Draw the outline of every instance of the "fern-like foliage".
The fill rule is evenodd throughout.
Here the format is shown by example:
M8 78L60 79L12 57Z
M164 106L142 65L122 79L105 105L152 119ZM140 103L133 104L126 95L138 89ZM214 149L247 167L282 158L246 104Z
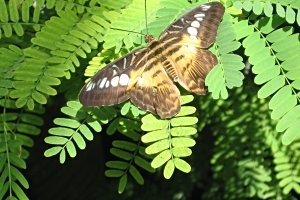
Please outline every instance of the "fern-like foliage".
M287 26L273 31L271 27L280 26L283 22L279 16L275 15L270 18L264 18L257 22L253 26L254 32L243 41L243 45L245 48L245 54L249 56L249 62L254 65L252 69L255 74L257 74L254 80L256 84L264 84L258 92L258 98L265 98L272 96L269 103L269 106L272 111L271 118L275 120L279 120L276 129L280 132L284 132L282 140L284 144L289 144L299 137L300 123L299 118L296 113L300 103L300 97L297 91L297 83L300 79L297 60L299 60L299 56L294 53L300 51L299 37L299 33L293 35L293 28ZM285 48L287 44L290 48ZM285 123L284 127L281 123Z
M93 141L93 135L92 131L99 132L102 130L102 124L106 123L114 116L114 112L113 108L109 108L89 109L83 108L79 102L73 101L67 102L67 106L62 108L61 112L68 116L70 118L57 118L53 121L57 126L49 130L50 136L45 138L45 142L54 146L45 151L45 156L48 157L53 156L59 153L59 159L60 163L64 163L66 159L66 152L71 157L76 157L77 151L75 145L81 150L86 148L86 144L85 140Z
M239 0L234 2L234 4L237 8L242 9L243 9L248 12L253 11L254 14L259 15L263 13L264 14L268 17L272 17L273 14L278 14L281 18L285 18L286 22L292 24L296 21L300 26L300 15L299 11L300 9L300 5L298 1L284 0L268 0L264 1L254 0L249 0L241 1Z
M25 58L23 63L17 71L13 85L15 89L10 95L11 98L17 98L17 106L20 107L26 106L30 109L33 109L35 102L39 104L46 104L48 96L52 96L57 94L57 90L52 87L61 84L59 78L63 77L70 78L70 72L75 72L75 66L80 66L79 58L86 58L86 55L98 47L98 43L102 41L104 27L108 27L108 22L101 19L98 15L91 15L80 22L76 12L70 9L58 11L58 16L52 17L41 30L41 31L37 33L35 38L32 39L32 43L35 45L24 50ZM22 85L27 85L26 89L22 88Z
M225 14L218 30L218 35L216 43L217 47L217 53L219 62L217 66L214 67L205 80L207 85L210 92L212 92L212 98L217 99L220 97L224 99L228 98L228 93L227 88L231 89L234 87L240 87L242 84L242 80L244 79L244 75L239 71L244 68L244 64L242 62L242 57L238 55L231 53L236 50L241 46L240 42L236 41L236 35L231 21L233 17Z
M137 120L130 118L118 117L109 127L113 129L108 129L109 134L113 134L117 131L127 138L123 140L117 140L113 141L112 146L114 146L110 149L110 153L118 159L106 162L106 166L109 168L105 172L106 177L119 178L118 192L123 193L128 183L128 175L130 175L138 184L143 185L144 183L144 179L139 169L140 168L152 173L155 171L151 166L149 161L151 157L145 153L145 147L141 141L141 122Z
M168 179L173 175L175 168L186 173L191 172L191 167L182 157L190 156L192 152L190 148L195 145L195 141L192 137L197 131L195 127L194 127L198 120L197 118L189 115L194 114L196 110L195 107L189 106L183 106L180 111L175 117L170 120L161 120L150 114L142 118L143 125L141 127L143 130L149 132L142 136L142 141L145 143L152 143L144 150L148 155L156 154L156 155L150 165L154 168L158 168L164 165L164 177ZM182 96L181 101L183 105L192 101L194 97L190 96Z
M0 128L0 195L0 199L8 198L29 199L23 190L29 188L29 184L22 172L22 170L26 169L26 164L25 160L29 155L27 148L33 147L33 139L30 137L38 135L40 132L39 126L43 125L43 119L39 115L44 114L44 110L41 106L36 107L34 111L23 110L16 109L15 102L9 99L0 99L0 106L4 108L0 116L1 127Z
M144 10L145 0L120 0L64 1L0 0L0 104L1 108L0 121L0 198L19 199L28 199L25 190L30 186L23 173L29 153L28 148L33 147L33 138L40 133L44 114L44 105L51 104L58 94L66 98L66 104L60 98L61 116L54 117L54 124L45 140L49 148L44 153L46 157L58 156L60 163L65 163L69 157L76 157L78 150L84 150L98 132L105 133L112 138L110 153L112 157L106 164L105 176L118 179L118 193L125 193L133 199L134 195L128 193L128 185L132 182L142 185L147 183L145 173L161 172L165 179L176 179L178 174L174 169L191 174L189 182L202 192L202 199L296 199L300 192L299 138L300 134L300 77L299 62L300 43L299 36L300 14L300 5L298 0L226 0L226 12L219 28L216 43L209 49L218 57L218 63L207 77L206 82L211 95L207 97L182 96L182 107L179 114L168 120L162 120L132 105L129 101L117 106L89 108L84 107L75 99L85 76L90 77L110 62L130 51L145 45L143 34L150 34L157 38L163 30L183 13L207 0L189 1L156 0L146 1L147 15ZM191 197L185 187L174 191L169 199L174 198L175 193L181 195L182 199ZM153 184L146 189L154 192L157 184ZM206 137L210 139L209 144L201 141ZM87 64L84 74L79 71ZM212 152L204 158L200 156ZM205 172L205 162L209 169Z

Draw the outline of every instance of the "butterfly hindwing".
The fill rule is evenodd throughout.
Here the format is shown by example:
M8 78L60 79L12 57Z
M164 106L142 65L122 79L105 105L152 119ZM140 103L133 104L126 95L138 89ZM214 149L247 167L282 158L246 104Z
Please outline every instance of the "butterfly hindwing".
M179 82L179 84L187 90L199 95L202 94L206 94L205 80L206 76L213 67L217 64L217 60L216 56L209 51L204 49L200 49L193 47L188 47L182 46L178 51L171 56L167 58L167 60L165 63L165 67L167 71L171 71L175 68L178 73L172 76L175 81ZM185 52L185 54L181 54L181 52Z
M159 115L162 119L171 117L178 113L180 109L180 93L178 89L171 80L159 61L155 66L150 66L145 68L141 75L138 79L135 85L130 92L130 98L133 103L137 106L142 109ZM150 59L146 64L150 63Z

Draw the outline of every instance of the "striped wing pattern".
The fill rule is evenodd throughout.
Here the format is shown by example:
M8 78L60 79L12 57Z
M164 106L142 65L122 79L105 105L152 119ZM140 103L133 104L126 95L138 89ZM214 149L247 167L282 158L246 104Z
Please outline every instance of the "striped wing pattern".
M160 35L159 40L155 40L152 36L145 36L149 47L136 50L109 64L101 70L84 86L79 95L79 99L82 104L86 106L90 106L115 105L130 99L132 103L142 109L159 115L162 119L172 117L178 113L180 109L180 93L173 81L178 83L187 90L197 94L206 94L206 89L204 83L206 75L217 63L217 58L207 48L215 41L218 27L224 13L224 9L223 5L217 2L212 2L197 7L183 16L173 23Z

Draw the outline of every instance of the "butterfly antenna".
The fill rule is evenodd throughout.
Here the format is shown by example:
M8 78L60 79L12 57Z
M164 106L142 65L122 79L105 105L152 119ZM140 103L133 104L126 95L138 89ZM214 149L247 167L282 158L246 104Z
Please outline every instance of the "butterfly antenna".
M111 27L113 28L110 29L121 31L132 33L140 34L144 36L146 35L140 32L128 30L116 28Z
M145 0L144 7L145 13L145 17L146 31L146 35L148 35L148 28L147 15L147 5L146 4L147 0Z

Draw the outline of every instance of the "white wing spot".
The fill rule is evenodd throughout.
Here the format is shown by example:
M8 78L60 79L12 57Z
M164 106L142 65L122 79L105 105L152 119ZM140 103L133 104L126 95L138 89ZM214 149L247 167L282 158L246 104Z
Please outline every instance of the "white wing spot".
M199 18L195 18L200 22L203 21L203 18L197 17Z
M173 28L177 28L180 29L184 27L177 25L176 25L172 25Z
M190 35L190 39L193 40L197 40L197 37L193 35Z
M146 80L142 77L141 76L138 80L138 84L142 85L145 81Z
M109 87L110 81L107 80L105 86L105 88L108 88Z
M101 82L102 79L99 79L96 84L97 85L99 86Z
M194 27L188 27L187 31L190 35L195 36L196 36L198 32L196 28Z
M106 82L107 78L105 76L101 81L100 85L99 86L100 89L104 88L104 86Z
M111 85L114 87L118 86L119 78L119 76L116 76L112 78L111 81Z
M126 74L121 74L119 80L120 85L121 85L123 86L128 85L130 79L128 75Z
M206 10L210 9L211 6L207 5L203 5L201 6L204 11L208 11Z
M199 13L193 16L196 18L201 18L205 17L205 14L203 13Z
M111 76L114 76L118 74L117 71L118 70L113 69L113 75Z
M127 68L126 67L127 60L125 56L123 66L123 69Z
M89 82L86 86L86 91L91 91L89 90L93 89L94 85L92 82Z
M200 23L197 21L193 21L191 24L192 27L199 28L200 27Z
M195 46L189 45L187 45L187 48L194 53L196 52L196 50Z

